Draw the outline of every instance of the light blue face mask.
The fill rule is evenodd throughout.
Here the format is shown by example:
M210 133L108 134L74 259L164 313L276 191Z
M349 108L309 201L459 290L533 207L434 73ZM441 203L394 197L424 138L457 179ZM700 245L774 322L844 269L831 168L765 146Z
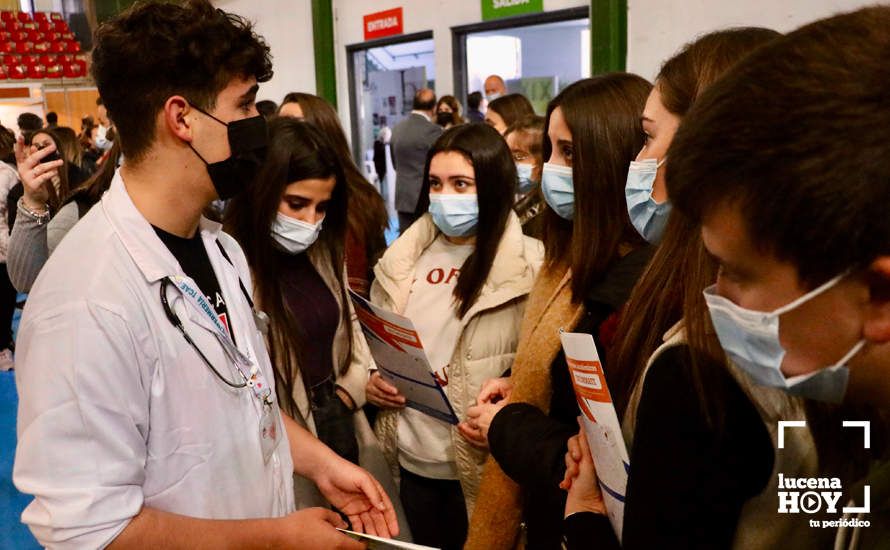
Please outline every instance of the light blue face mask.
M642 237L651 244L658 244L661 239L672 208L669 199L659 204L652 197L653 187L658 168L665 162L665 157L658 163L654 158L630 162L625 191L627 207L631 223Z
M860 340L834 365L806 374L786 378L780 369L786 352L779 340L779 319L781 315L798 307L834 286L847 275L842 274L785 306L770 312L758 312L742 308L726 298L716 294L715 285L705 289L704 294L714 327L722 347L731 361L757 384L783 389L790 394L811 399L835 403L841 402L846 392L849 374L847 363L865 346L865 339Z
M573 171L571 167L547 163L543 165L541 186L545 201L559 216L567 220L572 220L574 213L574 198Z
M532 175L533 165L524 163L516 163L519 185L519 194L526 194L532 190L537 183L532 180Z
M430 202L429 209L434 223L441 232L450 237L466 237L474 234L478 220L479 212L477 194L451 194L431 193L429 197Z

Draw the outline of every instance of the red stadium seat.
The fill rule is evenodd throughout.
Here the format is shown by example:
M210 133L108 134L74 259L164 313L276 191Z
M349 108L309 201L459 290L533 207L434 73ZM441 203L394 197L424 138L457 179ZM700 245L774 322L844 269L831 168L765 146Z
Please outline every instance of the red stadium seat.
M0 11L0 20L5 21L15 20L16 18L15 12L6 10L2 10L4 11Z
M75 60L75 56L70 54L65 53L61 53L56 55L56 62L61 64L70 63Z
M86 76L86 65L83 61L76 60L72 62L67 64L63 64L63 71L64 77L69 78L81 78Z
M63 41L57 41L51 43L50 52L53 53L62 53L67 51L67 43Z
M6 71L10 79L23 80L27 78L26 69L23 65L6 65Z
M18 42L24 42L29 40L29 32L24 30L18 30L11 32L11 40Z
M29 54L23 54L20 58L20 63L28 66L38 64L39 62L39 58L37 55Z
M50 19L53 21L64 21L64 19L61 13L57 12L52 12L50 15Z
M7 31L4 30L0 30L0 41L4 42L11 41L11 33Z
M0 54L0 64L5 65L16 64L20 63L20 56L13 54Z
M70 30L67 24L64 20L56 20L53 24L53 28L56 32L65 33L69 32Z
M27 42L15 42L15 52L21 54L30 53L33 48L33 43Z
M46 65L46 78L51 78L55 79L62 78L64 75L63 65L58 63L54 63L56 64Z
M0 67L0 80L4 80L8 79L8 76L6 72L5 67L1 66Z
M67 46L67 51L70 53L78 53L81 51L81 47L79 43L75 40L66 40Z
M35 22L45 22L49 21L49 18L46 12L35 12L33 16Z
M46 33L53 32L53 26L51 22L45 20L43 21L37 21L37 29L42 32Z
M16 50L12 42L6 41L2 41L4 42L0 42L0 53L12 53Z
M31 22L33 21L31 15L27 12L21 11L17 13L17 18L20 22L25 23Z
M15 31L22 30L22 24L16 20L8 20L4 22L4 26L7 31Z
M46 69L42 64L38 64L27 66L27 78L32 79L42 79L46 78Z

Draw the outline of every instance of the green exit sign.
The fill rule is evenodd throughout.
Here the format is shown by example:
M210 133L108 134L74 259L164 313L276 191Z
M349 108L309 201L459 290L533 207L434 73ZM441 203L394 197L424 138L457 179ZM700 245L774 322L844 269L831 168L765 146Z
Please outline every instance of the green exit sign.
M481 0L482 12L482 20L490 20L505 17L525 14L543 12L543 0Z

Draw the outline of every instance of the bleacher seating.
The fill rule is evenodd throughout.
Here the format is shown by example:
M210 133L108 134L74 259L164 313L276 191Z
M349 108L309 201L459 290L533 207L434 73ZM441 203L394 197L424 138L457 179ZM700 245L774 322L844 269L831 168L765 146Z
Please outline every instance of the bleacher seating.
M86 54L82 53L82 48L60 13L37 12L32 15L26 12L0 11L0 80L37 80L49 78L82 78L87 76Z

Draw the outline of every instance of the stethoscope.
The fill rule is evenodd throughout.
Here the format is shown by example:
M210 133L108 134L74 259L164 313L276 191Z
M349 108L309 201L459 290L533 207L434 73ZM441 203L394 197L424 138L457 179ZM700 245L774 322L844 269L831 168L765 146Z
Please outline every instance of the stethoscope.
M177 328L187 342L197 353L208 368L223 382L232 388L239 389L247 387L248 381L241 369L236 369L241 376L242 382L239 383L228 380L217 370L189 335L179 317L173 310L168 301L167 296L167 290L170 284L170 278L166 277L161 281L160 292L161 302L168 320Z
M197 353L207 367L223 382L230 387L237 389L244 388L250 385L247 377L240 368L236 368L241 378L241 383L233 382L224 377L212 364L186 331L181 320L170 305L167 296L167 290L171 282L170 277L165 277L161 280L160 291L160 298L166 316L172 325L177 328L187 342ZM240 288L253 313L255 321L260 331L264 333L268 323L268 316L263 312L257 312L253 302L243 283L239 277ZM219 241L216 241L220 251L225 259L234 266Z

